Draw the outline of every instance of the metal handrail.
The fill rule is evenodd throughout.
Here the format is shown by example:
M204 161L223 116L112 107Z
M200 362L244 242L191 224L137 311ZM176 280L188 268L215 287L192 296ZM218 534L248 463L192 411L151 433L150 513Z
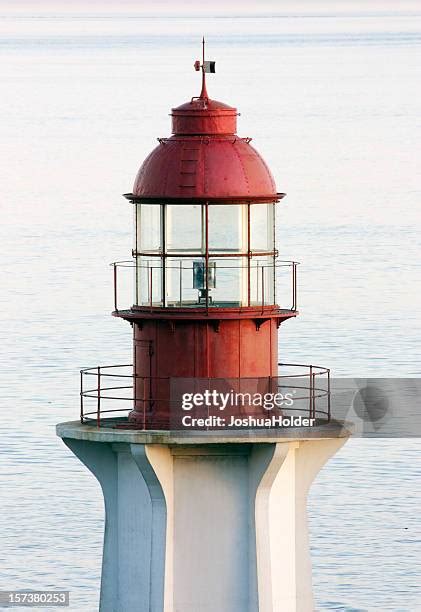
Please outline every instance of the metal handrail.
M238 305L239 310L248 307L261 307L263 312L265 305L272 303L266 299L265 290L265 272L272 269L274 273L274 291L276 286L275 271L281 268L291 268L291 296L292 300L291 307L286 309L295 312L297 308L297 268L299 262L287 260L277 260L272 263L261 264L258 258L264 255L253 254L246 265L227 266L218 264L217 271L227 271L234 272L246 269L248 276L247 294L248 293L247 305ZM113 268L113 280L114 308L115 312L120 312L118 289L120 268L131 268L138 271L145 270L147 277L147 295L141 304L152 309L154 305L154 270L163 271L173 270L179 274L179 297L175 300L181 308L183 304L182 294L183 290L182 279L184 270L193 272L193 263L189 261L188 265L184 265L180 255L165 255L165 266L162 265L163 254L155 253L151 262L144 264L135 260L126 260L116 261L110 264ZM252 303L250 291L250 271L256 272L256 301ZM167 298L163 290L163 279L158 280L160 296L157 307L167 307ZM206 297L206 304L197 303L198 307L213 307ZM202 256L199 254L189 254L185 256L191 260ZM138 274L136 274L136 302L138 293ZM234 253L232 257L246 256L246 254ZM180 258L180 262L167 263L173 259ZM214 258L218 259L221 255L215 253ZM207 272L204 276L207 280ZM265 252L264 256L269 255ZM156 257L156 266L154 261Z
M281 267L292 267L293 264L300 265L300 262L289 260L276 260L273 264L269 264L265 267L272 267L276 268ZM119 260L109 264L110 266L129 267L136 268L136 260ZM243 266L221 266L221 268L232 269L242 269L240 268L248 269L247 265ZM191 259L200 258L204 258L204 256L200 254L190 254L185 257ZM232 258L245 257L247 254L234 253ZM178 255L176 256L172 255L167 257L167 259L175 259L182 256ZM141 267L150 268L151 266L138 263L137 267ZM180 265L174 266L170 266L166 265L166 268L178 269ZM161 255L159 254L154 255L159 263L161 260ZM220 258L220 255L213 255L209 257L216 259ZM161 264L152 267L160 269L162 268ZM265 256L273 254L271 253L265 253ZM254 257L251 257L251 261L253 261ZM192 268L186 267L185 269L190 269Z
M101 425L101 418L103 414L123 412L127 413L136 402L145 404L152 402L157 403L161 402L172 403L169 397L135 397L136 381L142 381L149 384L164 381L168 382L178 377L161 377L141 376L134 373L127 374L111 372L107 370L119 370L123 368L133 368L132 364L121 364L85 368L80 371L80 419L82 423L95 421L98 427ZM309 400L308 417L329 422L331 418L331 412L330 397L331 393L330 382L330 369L322 366L303 364L278 363L279 367L303 368L308 370L304 373L293 373L267 377L243 377L237 378L233 377L209 379L209 384L214 380L234 380L238 381L263 380L276 381L276 389L300 389L309 393L301 396L295 396L295 400ZM104 400L131 402L131 407L121 408L104 409L103 404ZM121 384L109 386L103 386L102 381L104 377L133 380L132 384ZM85 376L96 376L96 386L87 389L84 385ZM96 410L85 411L84 398L96 401ZM310 381L307 385L293 384L286 384L288 379L297 379L299 378ZM107 392L121 391L122 390L133 391L128 397L118 394L107 395ZM297 411L302 413L303 409L290 406L282 409L285 413ZM317 400L326 398L327 406L325 410L321 407ZM318 380L326 380L326 388L319 385Z

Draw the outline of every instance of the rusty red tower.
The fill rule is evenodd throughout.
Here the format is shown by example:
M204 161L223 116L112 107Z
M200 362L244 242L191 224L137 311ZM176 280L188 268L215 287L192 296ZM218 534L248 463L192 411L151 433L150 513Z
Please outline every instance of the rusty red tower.
M209 98L206 88L205 73L214 70L213 62L203 61L194 65L202 71L202 87L200 95L172 110L172 137L159 139L159 144L144 161L136 177L132 193L124 195L135 208L135 244L132 253L135 272L135 302L129 310L116 309L113 314L131 322L134 334L135 406L128 418L144 428L165 429L169 426L170 379L174 377L260 379L276 377L278 369L277 330L283 321L296 315L296 262L279 261L275 237L276 204L286 195L277 191L274 180L266 163L250 143L251 139L237 136L237 109ZM277 271L281 267L290 266L292 294L288 309L279 307L276 288Z

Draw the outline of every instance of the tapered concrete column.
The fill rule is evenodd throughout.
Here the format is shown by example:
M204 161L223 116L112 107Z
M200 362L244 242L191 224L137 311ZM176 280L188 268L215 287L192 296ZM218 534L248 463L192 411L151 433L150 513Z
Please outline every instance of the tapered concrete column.
M303 440L291 442L280 442L274 445L272 459L259 484L255 501L258 588L259 594L259 612L312 612L314 608L311 565L307 519L307 493L314 478L326 462L345 442L344 438L319 440Z
M329 425L324 433L332 437L292 438L231 432L206 432L196 435L171 434L100 429L73 423L58 425L58 434L101 483L105 502L105 529L100 608L102 612L251 612L310 612L314 611L306 507L307 493L313 479L324 464L345 443L348 432L336 426L336 437Z

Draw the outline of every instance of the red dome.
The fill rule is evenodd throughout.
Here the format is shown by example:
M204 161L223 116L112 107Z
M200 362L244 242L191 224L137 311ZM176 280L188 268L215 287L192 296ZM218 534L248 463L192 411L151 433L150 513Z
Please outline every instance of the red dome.
M252 199L268 201L278 200L280 195L276 193L276 186L271 173L261 156L249 143L250 138L241 138L235 135L237 110L223 103L200 97L173 109L172 114L173 136L168 139L160 139L160 144L151 152L142 165L137 175L131 196L135 199L142 198L161 199Z

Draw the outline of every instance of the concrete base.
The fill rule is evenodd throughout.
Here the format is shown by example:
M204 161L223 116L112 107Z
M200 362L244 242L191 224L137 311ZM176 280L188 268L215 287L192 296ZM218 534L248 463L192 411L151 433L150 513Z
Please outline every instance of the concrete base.
M66 444L97 478L102 487L105 503L105 528L100 606L102 612L308 612L314 611L306 507L307 493L312 481L323 465L345 443L348 432L342 428L336 431L336 437L304 439L278 438L261 441L232 437L222 440L215 431L195 439L170 435L165 443L162 432L142 432L106 430L73 423L58 425L58 433Z

